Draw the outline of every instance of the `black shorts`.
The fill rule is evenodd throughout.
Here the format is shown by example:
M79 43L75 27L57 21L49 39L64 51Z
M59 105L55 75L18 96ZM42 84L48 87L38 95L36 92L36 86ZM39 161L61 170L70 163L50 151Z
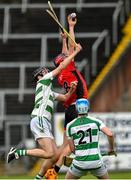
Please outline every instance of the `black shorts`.
M65 111L65 116L64 129L66 129L66 125L78 116L78 113L77 113L75 105L73 104L74 105L70 105Z

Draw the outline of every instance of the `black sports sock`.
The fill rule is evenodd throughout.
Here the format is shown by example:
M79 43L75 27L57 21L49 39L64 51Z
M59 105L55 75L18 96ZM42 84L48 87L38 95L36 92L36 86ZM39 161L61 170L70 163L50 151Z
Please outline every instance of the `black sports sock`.
M55 165L54 168L57 174L59 172L60 168L59 166Z

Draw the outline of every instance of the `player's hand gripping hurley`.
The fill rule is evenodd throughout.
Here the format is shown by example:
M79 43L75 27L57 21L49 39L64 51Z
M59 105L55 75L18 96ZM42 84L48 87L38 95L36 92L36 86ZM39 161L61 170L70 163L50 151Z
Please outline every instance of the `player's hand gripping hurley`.
M103 156L113 156L111 155L117 156L117 155L116 151L110 151L108 152L104 152L100 154Z
M64 32L67 36L69 38L73 41L74 45L77 46L77 44L74 40L73 38L72 40L72 37L70 35L60 22L54 10L52 5L51 4L49 0L48 3L50 10L47 9L46 11L54 20L59 26L62 32Z

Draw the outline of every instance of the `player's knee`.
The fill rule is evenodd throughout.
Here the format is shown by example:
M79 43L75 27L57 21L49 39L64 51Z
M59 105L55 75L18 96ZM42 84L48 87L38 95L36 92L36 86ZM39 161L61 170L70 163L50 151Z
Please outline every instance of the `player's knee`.
M55 154L54 152L50 150L51 151L47 150L46 153L46 158L48 159L49 158L53 158ZM44 157L44 156L43 155L43 157Z

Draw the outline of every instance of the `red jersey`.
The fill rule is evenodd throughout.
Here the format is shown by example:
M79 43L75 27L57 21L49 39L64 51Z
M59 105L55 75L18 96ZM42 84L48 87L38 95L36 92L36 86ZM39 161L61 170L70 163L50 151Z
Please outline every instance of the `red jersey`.
M64 106L67 107L71 105L73 103L78 99L81 98L86 98L87 100L88 96L88 92L86 83L83 77L80 72L76 69L74 61L72 61L67 67L66 69L62 70L62 71L58 76L58 82L66 91L67 93L69 90L72 82L77 82L77 84L75 92L65 101Z

